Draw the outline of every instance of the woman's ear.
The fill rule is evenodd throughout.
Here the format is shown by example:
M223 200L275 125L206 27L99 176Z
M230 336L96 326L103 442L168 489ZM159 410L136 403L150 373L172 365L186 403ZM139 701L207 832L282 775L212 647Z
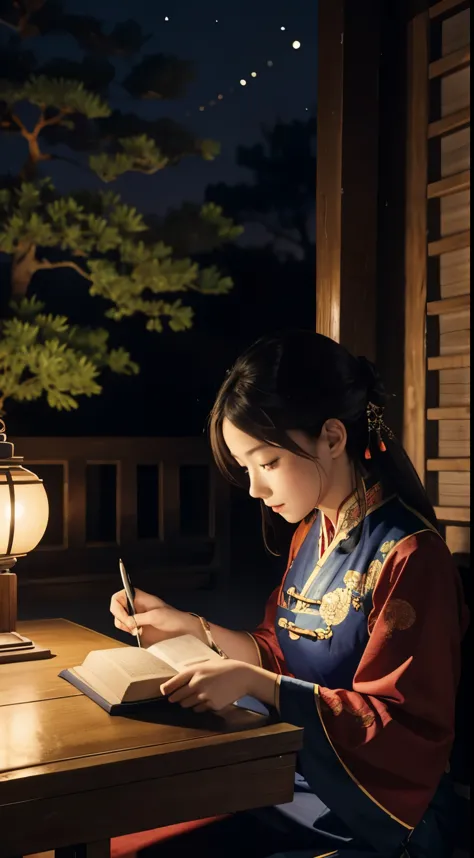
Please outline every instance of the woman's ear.
M334 460L344 453L347 443L347 432L343 423L337 419L328 419L324 425L324 429L331 456Z

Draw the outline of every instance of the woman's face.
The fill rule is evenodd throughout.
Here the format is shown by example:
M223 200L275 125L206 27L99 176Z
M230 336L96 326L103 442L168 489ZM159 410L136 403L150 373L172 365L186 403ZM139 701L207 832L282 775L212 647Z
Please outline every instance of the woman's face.
M286 449L263 443L242 431L225 418L223 422L223 437L228 449L238 464L247 472L249 479L249 492L252 498L261 499L266 505L291 523L299 522L316 508L324 505L324 499L330 489L335 464L333 437L329 425L330 421L325 425L319 438L314 440L298 429L287 433L311 459L297 455Z

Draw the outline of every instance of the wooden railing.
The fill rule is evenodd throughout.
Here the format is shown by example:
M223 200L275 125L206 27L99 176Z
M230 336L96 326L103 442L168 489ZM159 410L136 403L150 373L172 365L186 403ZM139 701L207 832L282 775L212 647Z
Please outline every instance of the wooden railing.
M78 438L24 437L15 439L15 453L24 457L24 464L44 480L50 503L50 520L43 541L28 557L19 559L17 567L20 585L34 582L83 582L117 578L119 555L134 574L148 574L178 586L200 586L224 582L229 572L229 495L227 486L215 470L205 438L136 438L84 437Z

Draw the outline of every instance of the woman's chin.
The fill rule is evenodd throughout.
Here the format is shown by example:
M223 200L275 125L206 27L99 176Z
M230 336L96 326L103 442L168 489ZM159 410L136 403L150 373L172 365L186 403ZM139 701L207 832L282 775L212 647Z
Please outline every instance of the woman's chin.
M294 511L283 509L278 514L290 524L295 524L301 522L305 517L305 513L301 514Z
M291 509L286 507L286 504L278 514L283 518L290 524L295 524L300 522L307 518L309 515L313 515L315 511L313 506L309 509Z

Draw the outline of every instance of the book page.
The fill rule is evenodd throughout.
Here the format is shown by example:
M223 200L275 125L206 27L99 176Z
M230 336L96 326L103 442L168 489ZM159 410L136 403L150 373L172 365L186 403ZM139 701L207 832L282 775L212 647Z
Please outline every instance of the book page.
M183 635L151 645L146 651L154 657L167 663L179 673L184 671L198 664L206 662L221 662L222 658L208 646L193 635Z
M124 702L143 700L161 696L160 685L175 675L175 670L161 659L154 656L146 650L126 646L107 650L96 650L88 654L80 668L76 668L76 672L83 678L96 690L100 688L108 689L109 693L104 695L110 702L110 692Z
M113 691L100 677L96 676L93 672L82 666L77 666L70 669L70 672L75 674L85 683L102 697L110 704L119 704L122 702L122 698Z
M101 675L104 671L106 663L109 670L112 665L114 670L125 676L128 682L140 679L170 674L170 665L158 657L150 654L148 650L125 646L107 650L97 650L89 653L82 665L96 673L99 667Z

